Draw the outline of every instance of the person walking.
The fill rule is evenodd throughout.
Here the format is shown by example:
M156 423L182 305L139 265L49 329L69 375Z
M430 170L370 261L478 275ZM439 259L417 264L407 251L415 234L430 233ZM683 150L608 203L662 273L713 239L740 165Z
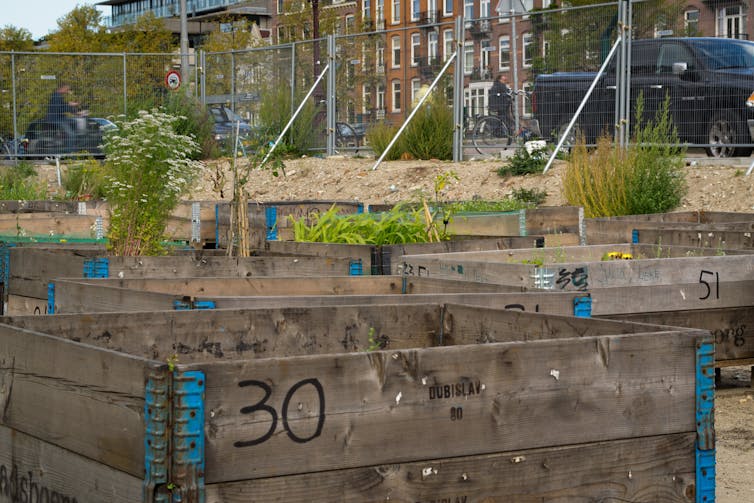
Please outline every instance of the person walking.
M62 126L71 116L76 114L78 109L78 103L73 101L68 101L67 98L71 91L70 86L66 84L62 84L51 94L48 104L45 120Z

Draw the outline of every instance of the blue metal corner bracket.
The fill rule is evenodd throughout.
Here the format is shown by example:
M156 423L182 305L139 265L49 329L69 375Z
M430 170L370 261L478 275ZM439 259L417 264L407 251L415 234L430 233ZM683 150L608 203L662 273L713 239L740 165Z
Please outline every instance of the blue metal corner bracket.
M363 264L361 259L352 259L349 263L349 276L363 276Z
M632 230L631 239L631 243L634 244L638 244L639 242L639 231L638 229L634 229Z
M205 374L201 371L187 371L183 372L176 370L173 375L173 405L172 409L173 419L171 475L173 498L174 503L181 502L204 503L205 499L204 475L205 471L204 453L205 449L204 424Z
M697 341L696 358L696 419L697 435L695 460L696 472L696 503L711 503L715 501L715 473L716 467L715 450L714 409L715 376L714 359L714 344L712 338L709 336Z
M145 477L143 487L143 502L170 503L169 494L166 490L169 475L168 474L169 432L168 427L170 418L169 395L169 375L165 370L160 371L156 370L151 371L146 379L144 412L145 424Z
M46 314L54 314L55 310L55 286L54 282L48 282L47 309Z
M590 295L574 297L573 301L574 305L574 310L573 314L577 317L583 317L587 318L591 317L592 307L592 300Z
M277 222L277 207L273 206L266 206L265 209L265 216L267 232L266 233L266 240L270 241L274 241L278 239L277 230L278 227Z

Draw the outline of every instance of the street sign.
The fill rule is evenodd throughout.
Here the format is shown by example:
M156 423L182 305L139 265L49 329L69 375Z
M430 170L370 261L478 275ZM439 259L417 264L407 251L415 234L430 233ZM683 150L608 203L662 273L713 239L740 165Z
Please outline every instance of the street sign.
M165 83L168 88L172 90L176 90L180 87L181 83L181 77L180 72L174 70L170 70L166 75L165 79Z

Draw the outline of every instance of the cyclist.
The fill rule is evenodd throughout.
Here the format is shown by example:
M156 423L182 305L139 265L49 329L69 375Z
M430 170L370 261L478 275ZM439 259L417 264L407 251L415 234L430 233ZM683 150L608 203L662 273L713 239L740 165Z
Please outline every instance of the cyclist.
M512 92L507 83L507 77L504 73L500 73L492 85L489 92L489 109L491 114L497 115L506 126L511 130L512 119L511 114Z

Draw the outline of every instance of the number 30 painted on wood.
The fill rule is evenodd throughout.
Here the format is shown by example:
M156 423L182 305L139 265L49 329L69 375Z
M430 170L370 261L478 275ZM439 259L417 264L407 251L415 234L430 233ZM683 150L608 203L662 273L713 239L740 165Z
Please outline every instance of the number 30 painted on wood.
M297 443L306 443L317 437L322 433L325 417L325 399L323 387L317 379L309 378L298 382L287 392L282 407L282 416L283 426L291 440ZM314 433L308 437L300 437L292 431L288 422L288 411L290 402L294 394L304 385L312 385L316 390L319 402L319 410L317 427ZM251 414L260 411L266 412L272 418L272 423L268 431L260 437L252 440L234 442L234 447L247 447L260 444L268 440L273 434L277 426L278 416L277 410L266 404L272 393L272 389L267 383L256 380L246 380L239 382L239 387L255 386L263 390L265 394L263 398L255 404L241 408L240 413L245 414Z

